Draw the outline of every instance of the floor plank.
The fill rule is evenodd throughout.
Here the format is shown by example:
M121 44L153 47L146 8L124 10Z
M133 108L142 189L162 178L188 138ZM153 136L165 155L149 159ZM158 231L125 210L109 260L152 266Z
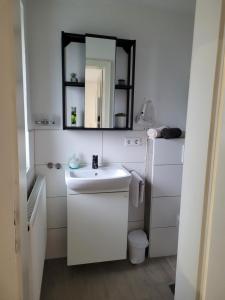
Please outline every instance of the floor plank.
M137 265L131 265L128 260L122 261L108 262L95 264L67 267L66 263L66 259L61 259L47 260L45 264L42 287L41 300L107 300L173 300L173 295L170 290L169 286L175 279L176 257L167 258L147 259L143 264Z

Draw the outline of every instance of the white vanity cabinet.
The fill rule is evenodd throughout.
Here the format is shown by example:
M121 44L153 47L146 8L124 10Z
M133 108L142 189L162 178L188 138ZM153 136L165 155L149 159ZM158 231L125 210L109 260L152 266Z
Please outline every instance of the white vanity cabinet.
M175 255L177 252L179 219L182 178L183 163L184 139L173 139L169 140L163 139L155 139L152 144L153 148L153 153L152 162L150 170L151 186L150 220L149 241L150 239L149 256L152 257L157 257Z
M68 190L67 197L67 217L68 221L67 234L67 265L73 265L90 263L124 259L127 257L127 237L128 213L129 191L113 192L109 192L80 194L72 193Z

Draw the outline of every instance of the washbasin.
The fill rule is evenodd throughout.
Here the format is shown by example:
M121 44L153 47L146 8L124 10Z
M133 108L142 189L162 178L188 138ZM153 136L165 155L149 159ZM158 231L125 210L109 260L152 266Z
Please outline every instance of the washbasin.
M65 179L67 186L69 189L80 193L81 192L85 193L86 192L116 191L121 190L127 191L129 187L129 183L130 181L131 175L125 168L121 167L100 167L97 169L93 169L89 166L85 166L78 169L74 169L66 168L65 173Z

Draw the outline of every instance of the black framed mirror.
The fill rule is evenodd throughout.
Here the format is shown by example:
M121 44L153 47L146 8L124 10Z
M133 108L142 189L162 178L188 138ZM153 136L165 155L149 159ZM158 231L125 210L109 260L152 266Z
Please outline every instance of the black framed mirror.
M63 129L69 129L76 130L80 129L109 130L133 130L133 125L134 80L135 64L135 50L136 42L132 40L117 39L116 37L88 34L82 35L62 32L62 87L63 109Z

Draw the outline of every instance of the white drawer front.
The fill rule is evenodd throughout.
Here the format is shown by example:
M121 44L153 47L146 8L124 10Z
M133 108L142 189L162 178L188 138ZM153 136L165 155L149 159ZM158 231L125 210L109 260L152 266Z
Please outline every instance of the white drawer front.
M181 165L166 165L164 166L154 166L152 184L152 197L174 196L180 196L181 194L182 174L182 170L183 166Z
M152 198L151 207L151 228L166 227L178 226L179 215L180 211L180 197L161 197L159 198Z
M178 164L183 164L183 157L184 143L184 139L173 139L169 140L163 139L156 139L154 140L153 153L153 165L157 165Z
M72 195L68 195L67 200L68 225L67 230L67 264L72 265L106 261L125 259L127 254L128 209L128 192L118 192L114 193L86 194Z
M152 229L150 232L150 245L149 256L152 257L158 257L175 255L177 254L178 238L178 228L176 227L169 227L167 228L160 228Z

